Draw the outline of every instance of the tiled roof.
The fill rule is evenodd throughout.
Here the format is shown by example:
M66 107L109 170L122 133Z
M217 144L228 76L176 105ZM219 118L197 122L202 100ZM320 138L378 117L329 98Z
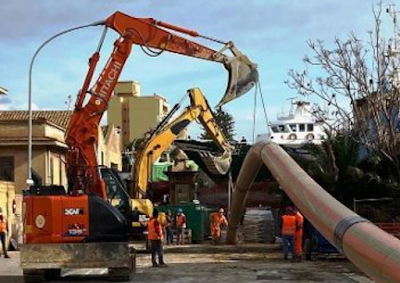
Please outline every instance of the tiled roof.
M33 120L41 119L45 119L47 121L59 126L63 128L67 128L69 121L73 111L63 111L32 111ZM0 121L19 121L28 120L29 111L0 111Z
M11 142L15 141L20 142L29 140L28 139L27 135L26 137L0 137L0 142ZM56 139L47 137L32 137L32 140L35 141L57 141Z

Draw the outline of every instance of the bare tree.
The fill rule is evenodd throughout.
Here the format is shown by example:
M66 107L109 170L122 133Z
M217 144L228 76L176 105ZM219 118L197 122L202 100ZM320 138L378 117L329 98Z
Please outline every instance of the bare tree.
M363 42L354 33L350 33L346 41L335 38L333 48L329 49L321 40L314 41L308 40L307 44L311 49L314 56L303 58L308 69L316 70L319 75L311 76L306 71L300 72L293 70L289 70L289 79L286 83L301 94L316 96L334 109L333 113L339 121L340 126L337 130L348 132L354 139L372 152L378 153L382 156L389 159L393 165L399 182L400 180L400 165L399 158L400 144L399 127L400 123L399 116L399 108L400 104L399 89L395 79L394 64L397 59L387 41L382 37L382 2L373 8L374 24L374 30L369 32L369 41Z

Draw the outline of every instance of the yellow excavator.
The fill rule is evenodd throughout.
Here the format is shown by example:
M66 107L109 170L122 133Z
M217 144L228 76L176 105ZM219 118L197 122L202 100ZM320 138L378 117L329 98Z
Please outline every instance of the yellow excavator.
M182 131L193 121L197 119L205 128L210 136L218 147L219 151L215 154L208 153L201 156L202 160L205 164L208 170L214 174L219 174L223 175L227 173L230 167L232 160L232 152L233 148L225 137L220 128L217 124L211 109L206 99L199 88L188 89L186 94L179 103L175 105L168 115L161 121L150 138L146 142L137 159L133 168L133 174L135 181L132 195L133 199L142 199L146 197L147 189L151 171L151 167L166 149L168 149ZM186 107L184 111L175 119L171 121L172 117L180 107L183 101L188 96L190 99L190 106Z
M233 148L225 137L220 128L217 124L211 109L206 99L198 87L188 90L185 96L173 108L168 114L157 126L152 135L145 140L144 145L136 157L135 164L132 169L132 176L134 176L134 182L129 191L131 198L133 214L132 223L132 237L137 239L145 237L147 223L153 212L153 204L151 200L147 198L148 186L151 174L151 167L158 159L172 144L187 126L193 121L197 119L205 128L210 136L218 147L218 152L214 154L210 152L202 152L201 157L202 161L211 173L219 175L225 175L229 170L232 160L232 154ZM177 118L171 119L188 96L190 99L190 104ZM163 215L160 215L160 221L163 222ZM148 247L146 240L146 251Z

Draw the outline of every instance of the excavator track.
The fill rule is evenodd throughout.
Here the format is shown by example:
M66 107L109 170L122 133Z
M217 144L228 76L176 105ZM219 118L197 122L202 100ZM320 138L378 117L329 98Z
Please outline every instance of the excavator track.
M46 282L46 277L45 270L43 269L23 269L23 274L24 282L27 283L37 283Z
M128 268L109 268L108 271L108 281L113 282L129 282L132 280L133 276L133 275L130 269Z
M61 269L59 268L51 269L23 269L23 274L24 282L27 283L38 283L55 280L58 279L61 275Z

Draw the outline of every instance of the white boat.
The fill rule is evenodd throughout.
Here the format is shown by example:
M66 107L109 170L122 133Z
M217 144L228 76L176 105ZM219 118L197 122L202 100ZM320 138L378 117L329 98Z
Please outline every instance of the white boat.
M277 113L277 121L268 124L268 132L257 136L256 141L271 141L281 145L293 147L299 147L307 143L321 144L326 137L325 128L329 128L329 125L333 125L334 120L326 118L322 115L318 115L318 120L316 117L313 112L314 112L309 102L292 99L292 106L290 112Z

